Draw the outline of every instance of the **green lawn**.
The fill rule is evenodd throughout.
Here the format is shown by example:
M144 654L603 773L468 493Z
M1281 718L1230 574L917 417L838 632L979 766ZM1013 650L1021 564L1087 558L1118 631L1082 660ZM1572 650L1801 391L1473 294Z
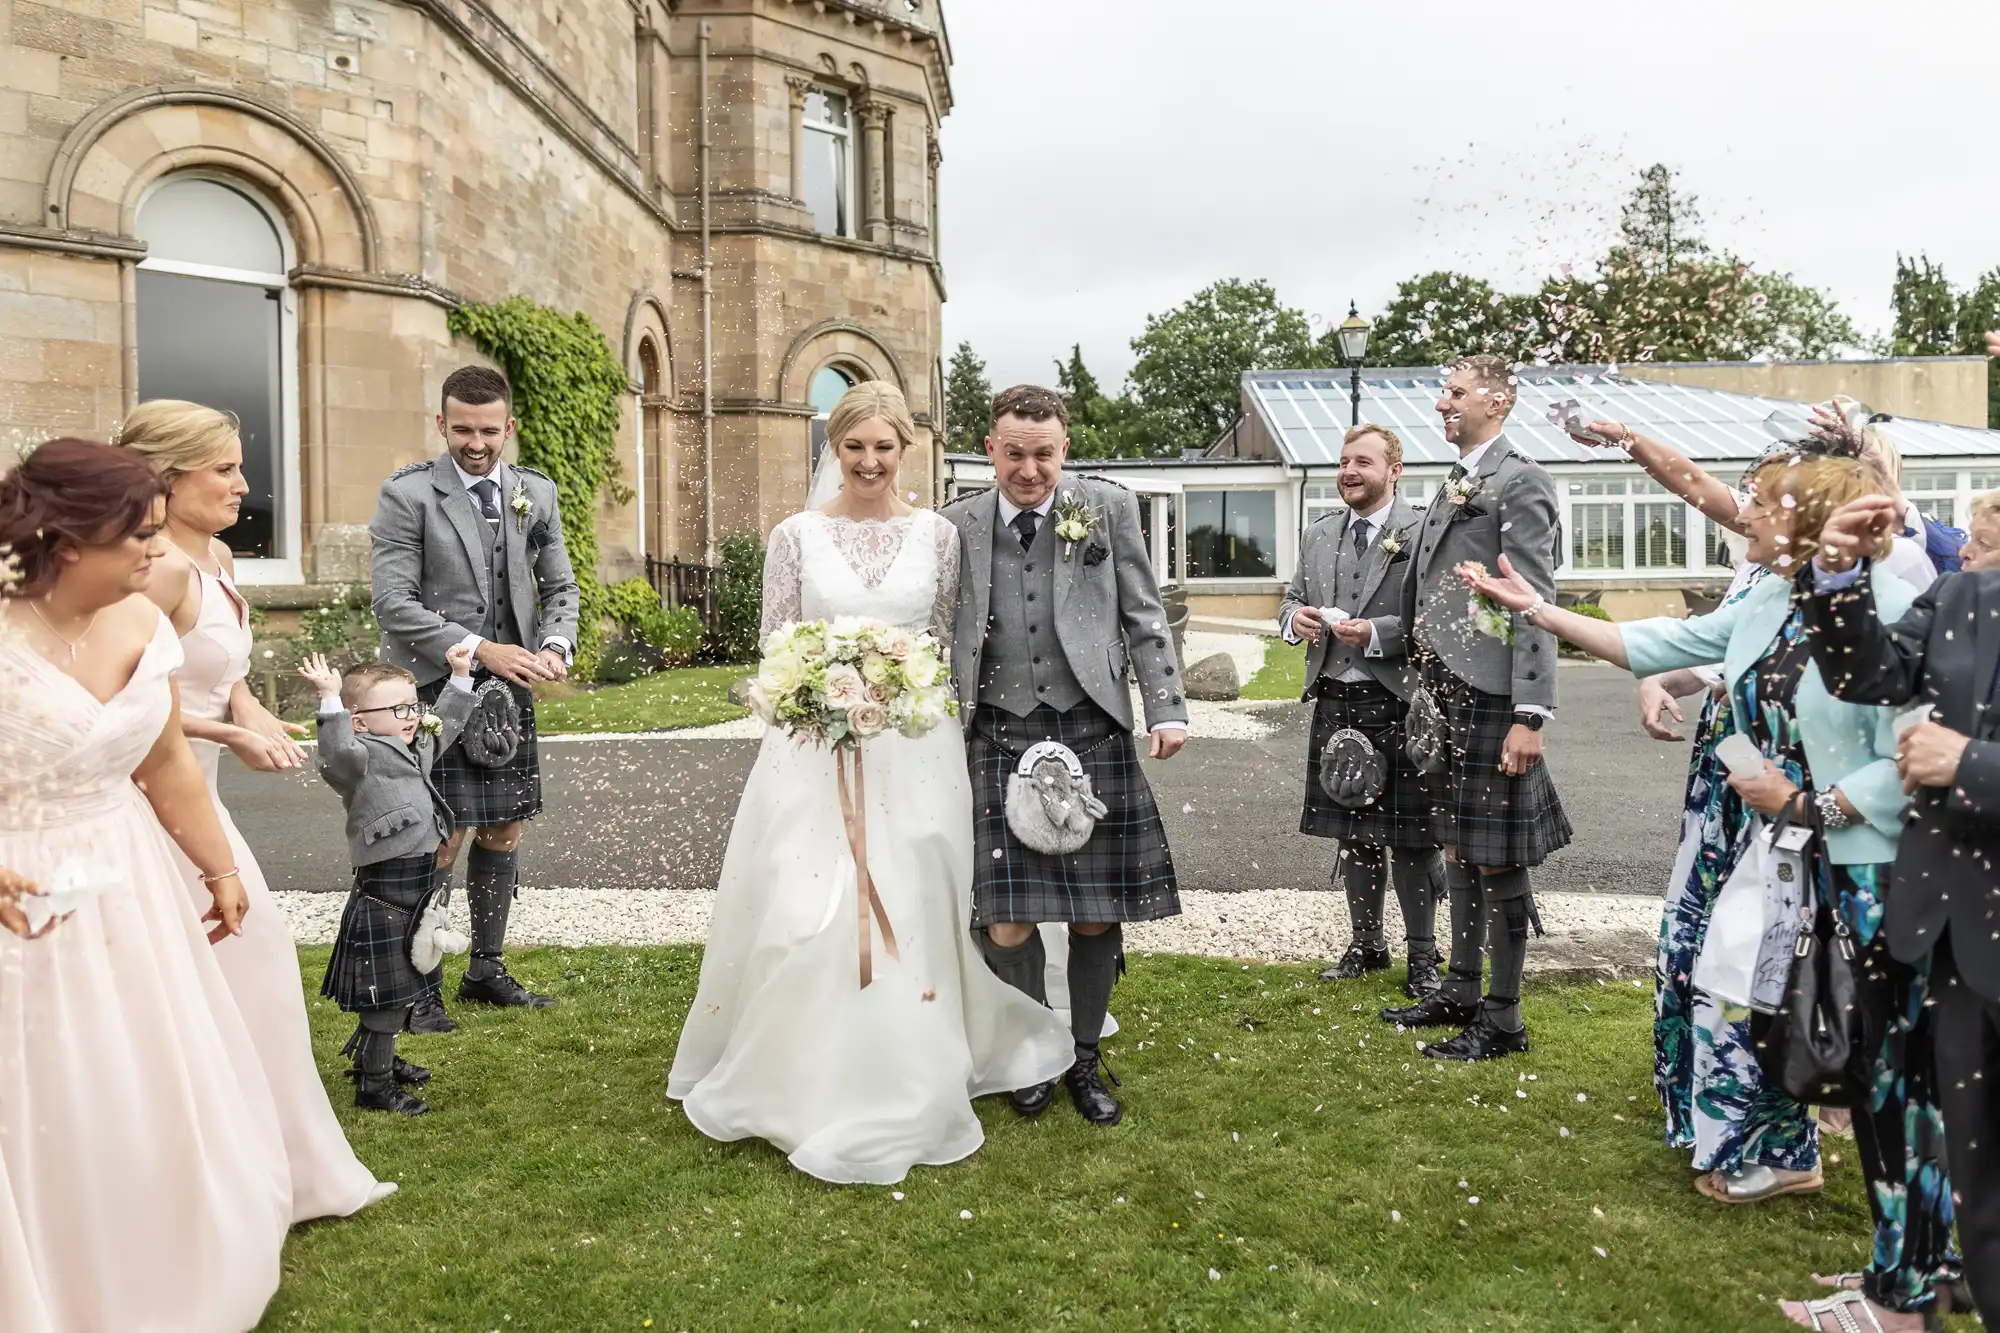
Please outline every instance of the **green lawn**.
M1650 1083L1650 994L1626 983L1541 985L1527 997L1535 1053L1496 1065L1436 1069L1372 1016L1388 985L1316 983L1310 969L1138 956L1113 1005L1126 1030L1108 1043L1130 1110L1117 1129L1091 1130L1062 1101L1038 1122L986 1102L987 1146L966 1164L914 1172L899 1189L828 1187L795 1173L766 1145L709 1143L663 1101L664 1078L698 971L695 949L522 951L509 964L562 1002L552 1014L458 1010L460 1034L405 1041L407 1055L434 1068L433 1114L418 1122L342 1110L361 1156L404 1192L356 1220L304 1228L287 1248L285 1285L263 1328L319 1330L909 1329L1782 1330L1772 1297L1811 1293L1810 1273L1864 1264L1868 1217L1850 1143L1835 1147L1825 1196L1729 1211L1694 1194L1684 1155L1665 1149ZM314 1035L331 1083L349 1020L315 998ZM317 978L326 951L306 950L306 975Z
M728 702L729 686L751 670L743 665L669 670L623 685L598 688L567 697L538 701L536 708L538 729L545 733L640 732L704 726L744 718L748 711Z
M1305 644L1290 645L1279 638L1267 638L1265 664L1258 674L1242 688L1241 698L1248 700L1299 700L1305 685Z

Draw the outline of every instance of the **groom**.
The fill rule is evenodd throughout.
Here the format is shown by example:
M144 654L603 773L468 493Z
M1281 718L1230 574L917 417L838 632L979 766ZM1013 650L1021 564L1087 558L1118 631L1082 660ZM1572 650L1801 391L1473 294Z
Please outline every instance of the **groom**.
M556 486L545 474L501 460L515 429L510 387L499 371L467 365L445 379L437 427L447 449L439 458L402 468L384 483L371 525L373 604L383 636L382 658L415 674L423 700L433 701L447 681L446 651L461 644L472 649L476 679L511 692L520 715L520 742L512 757L494 767L472 763L462 737L438 757L433 779L459 826L439 855L447 884L467 829L473 830L466 887L473 936L471 957L458 991L459 999L509 1007L551 1008L553 999L529 991L507 973L502 959L507 922L518 881L518 849L524 821L540 813L542 798L531 685L565 678L574 651L580 594L565 547ZM412 1032L449 1032L455 1028L434 988L414 1007Z
M1083 1118L1101 1127L1118 1123L1124 1109L1104 1086L1098 1044L1123 956L1121 923L1177 915L1180 909L1172 860L1156 803L1138 762L1127 665L1142 685L1152 758L1169 759L1186 741L1188 715L1162 603L1144 543L1135 496L1115 484L1066 474L1068 412L1058 393L1020 385L995 398L986 449L996 471L997 490L959 501L942 511L961 531L963 576L956 620L953 667L974 790L975 854L972 925L995 975L1046 1005L1045 960L1038 922L1066 922L1070 929L1069 988L1076 1063L1063 1078ZM1017 840L1004 815L1008 780L1027 748L1045 740L1060 742L1076 754L1106 812L1083 849L1069 855L1041 854ZM1011 1094L1017 1112L1037 1115L1053 1102L1053 1082Z

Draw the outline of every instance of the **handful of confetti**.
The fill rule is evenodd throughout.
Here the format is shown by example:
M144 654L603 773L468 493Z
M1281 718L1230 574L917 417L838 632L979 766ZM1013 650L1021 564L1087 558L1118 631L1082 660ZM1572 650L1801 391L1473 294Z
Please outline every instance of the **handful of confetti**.
M1474 629L1511 647L1515 637L1513 618L1509 611L1474 588L1471 594L1469 606L1469 618ZM1468 561L1459 565L1456 571L1469 587L1488 577L1488 571L1482 562Z
M89 901L117 887L120 881L103 867L93 866L79 859L70 859L59 864L54 874L33 893L22 896L17 904L27 921L30 934L38 934L52 921L72 913Z

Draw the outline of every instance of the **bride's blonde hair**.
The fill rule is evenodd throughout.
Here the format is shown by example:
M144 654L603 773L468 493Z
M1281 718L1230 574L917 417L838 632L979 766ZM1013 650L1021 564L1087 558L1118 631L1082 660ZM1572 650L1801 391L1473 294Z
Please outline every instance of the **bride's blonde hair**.
M881 419L891 427L905 451L915 444L917 432L907 400L901 389L890 381L866 381L850 389L830 412L827 424L827 442L837 450L842 440L859 425L871 419Z

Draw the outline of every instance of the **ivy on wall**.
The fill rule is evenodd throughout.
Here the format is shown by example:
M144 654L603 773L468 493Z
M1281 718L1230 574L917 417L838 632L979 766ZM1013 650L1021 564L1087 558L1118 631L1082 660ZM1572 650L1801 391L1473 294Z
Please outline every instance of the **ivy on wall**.
M569 316L516 295L494 305L465 304L449 312L449 328L455 336L465 337L501 365L513 388L520 462L549 475L557 485L565 540L581 593L576 675L587 680L594 676L600 650L607 594L597 575L599 548L594 519L601 495L623 504L631 495L621 484L617 448L621 397L629 388L625 372L596 324L581 312Z

